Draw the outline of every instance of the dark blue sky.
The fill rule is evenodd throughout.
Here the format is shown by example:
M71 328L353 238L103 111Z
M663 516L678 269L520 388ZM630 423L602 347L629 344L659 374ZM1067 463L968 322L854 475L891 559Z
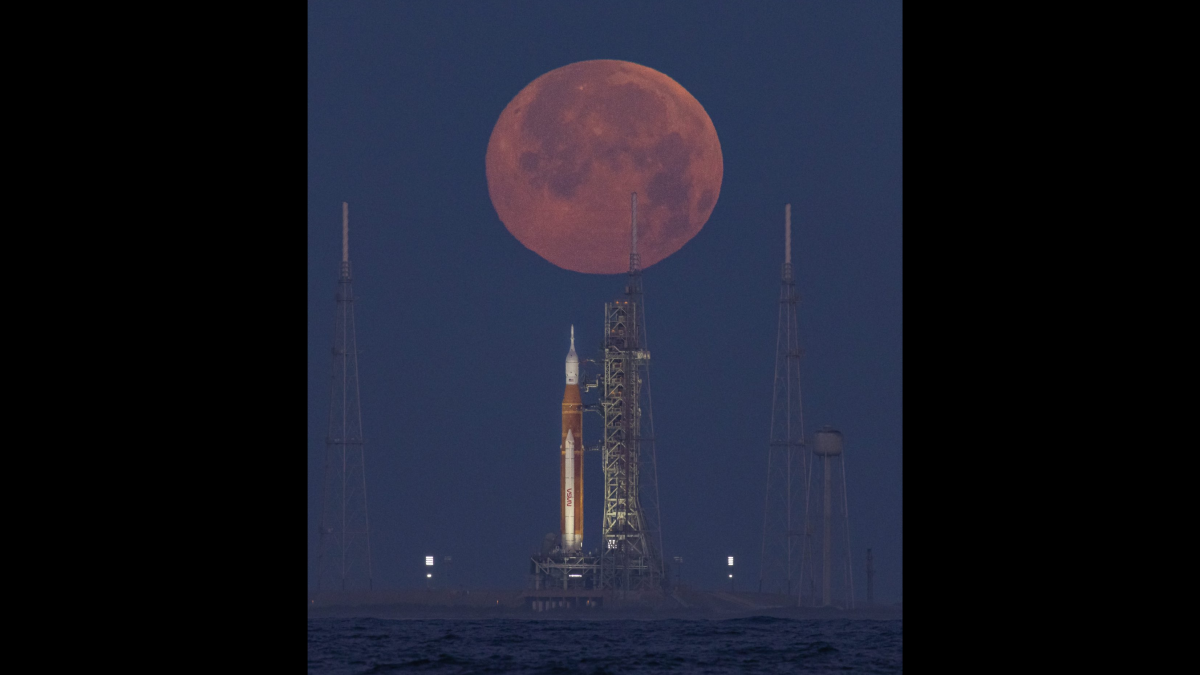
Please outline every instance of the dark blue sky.
M518 243L498 220L488 195L483 163L491 128L510 99L537 76L577 60L618 59L646 65L675 79L703 105L716 128L725 162L720 196L709 222L683 249L645 272L665 553L685 557L684 580L705 588L723 583L724 556L736 555L745 579L756 575L760 547L785 202L791 202L802 342L805 421L810 432L828 423L843 431L856 585L865 595L864 549L874 548L877 600L902 598L902 22L899 2L655 3L448 2L310 3L308 28L308 547L311 584L319 513L342 200L349 203L376 588L423 585L423 555L454 555L457 581L471 586L520 587L528 570L528 555L557 524L559 416L569 325L575 323L582 358L599 345L603 301L620 295L625 277L580 274L555 267ZM585 545L598 544L600 476L598 456L587 456ZM587 415L584 434L595 436L599 417Z

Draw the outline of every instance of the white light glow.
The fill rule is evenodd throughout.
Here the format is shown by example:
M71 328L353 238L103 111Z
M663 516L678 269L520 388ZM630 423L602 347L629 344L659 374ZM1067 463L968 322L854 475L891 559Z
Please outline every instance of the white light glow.
M431 573L427 573L427 578L431 578L432 576L432 574Z
M570 574L569 576L573 578L580 578L583 576L580 574Z
M728 560L728 565L733 567L734 563L734 557L729 555Z
M434 556L426 556L425 558L425 562L426 566L433 566L434 564Z

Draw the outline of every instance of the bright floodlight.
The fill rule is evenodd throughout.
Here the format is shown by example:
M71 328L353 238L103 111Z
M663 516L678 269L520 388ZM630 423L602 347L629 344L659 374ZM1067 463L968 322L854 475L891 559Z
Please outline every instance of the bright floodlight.
M583 576L580 574L570 574L569 576L573 578L580 578Z
M729 574L729 578L731 578L734 576L731 574Z
M432 574L431 573L427 573L427 578L431 578L432 576Z
M425 564L428 566L433 566L434 564L434 556L426 556L425 560Z
M733 567L734 563L734 557L729 555L728 560L728 565Z

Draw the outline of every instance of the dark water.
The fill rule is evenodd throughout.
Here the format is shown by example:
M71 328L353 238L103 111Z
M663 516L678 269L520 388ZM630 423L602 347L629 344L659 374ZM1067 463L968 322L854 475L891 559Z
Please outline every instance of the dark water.
M797 673L838 671L864 673L897 673L902 671L902 620L801 620L755 617L724 620L666 620L642 621L489 619L485 620L317 619L308 620L308 661L310 673L377 673L407 671L446 673L565 673L610 674L675 672L680 673Z

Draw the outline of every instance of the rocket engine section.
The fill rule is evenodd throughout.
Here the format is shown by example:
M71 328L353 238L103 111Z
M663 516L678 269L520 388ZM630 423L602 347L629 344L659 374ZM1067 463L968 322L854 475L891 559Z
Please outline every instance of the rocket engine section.
M579 362L574 347L574 330L571 326L571 345L566 360L566 384L562 405L562 434L560 447L561 459L561 518L562 546L565 551L579 551L582 545L583 523L583 477L582 402L579 389Z

